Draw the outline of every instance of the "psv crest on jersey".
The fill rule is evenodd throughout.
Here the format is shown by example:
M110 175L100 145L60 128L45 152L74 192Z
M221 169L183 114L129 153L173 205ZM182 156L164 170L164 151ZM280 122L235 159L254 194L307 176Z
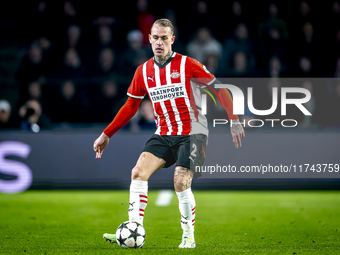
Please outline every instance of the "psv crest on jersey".
M176 70L174 71L170 74L171 78L176 79L180 77L180 73Z

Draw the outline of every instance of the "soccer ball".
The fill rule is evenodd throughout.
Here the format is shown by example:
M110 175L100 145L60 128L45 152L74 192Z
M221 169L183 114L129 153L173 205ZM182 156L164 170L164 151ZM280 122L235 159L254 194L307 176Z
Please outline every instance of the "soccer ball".
M127 221L123 223L117 228L116 235L116 240L119 246L123 248L134 248L134 249L142 247L145 241L145 235L146 233L144 227L140 224L136 222L131 222Z

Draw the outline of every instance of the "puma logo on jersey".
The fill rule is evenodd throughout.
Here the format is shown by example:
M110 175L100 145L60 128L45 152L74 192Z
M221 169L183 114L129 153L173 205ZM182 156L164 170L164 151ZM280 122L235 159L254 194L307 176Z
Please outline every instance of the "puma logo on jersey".
M152 80L153 83L154 81L154 75L151 79L151 77L147 77L148 81L149 79Z

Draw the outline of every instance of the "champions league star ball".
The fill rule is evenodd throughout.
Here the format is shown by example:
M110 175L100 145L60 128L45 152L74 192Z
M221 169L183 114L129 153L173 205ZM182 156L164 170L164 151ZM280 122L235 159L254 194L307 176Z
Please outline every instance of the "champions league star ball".
M123 223L117 228L116 235L116 240L119 246L123 248L134 248L134 249L142 247L145 241L145 235L146 233L144 227L140 224L136 222L131 222L127 221Z

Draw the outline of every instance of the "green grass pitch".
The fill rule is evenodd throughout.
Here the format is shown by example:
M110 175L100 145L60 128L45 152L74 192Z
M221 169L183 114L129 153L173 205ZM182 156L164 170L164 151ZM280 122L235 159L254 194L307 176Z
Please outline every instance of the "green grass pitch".
M177 197L173 197L170 205L166 207L156 207L155 202L159 192L150 190L148 204L145 213L144 226L146 230L146 243L142 249L134 250L126 250L103 240L102 234L106 232L114 232L119 224L127 220L128 198L128 191L30 191L14 195L0 194L0 254L328 254L340 254L340 191L292 191L282 192L274 191L242 192L220 191L194 191L197 203L195 233L197 248L184 250L177 248L181 240L181 231Z

